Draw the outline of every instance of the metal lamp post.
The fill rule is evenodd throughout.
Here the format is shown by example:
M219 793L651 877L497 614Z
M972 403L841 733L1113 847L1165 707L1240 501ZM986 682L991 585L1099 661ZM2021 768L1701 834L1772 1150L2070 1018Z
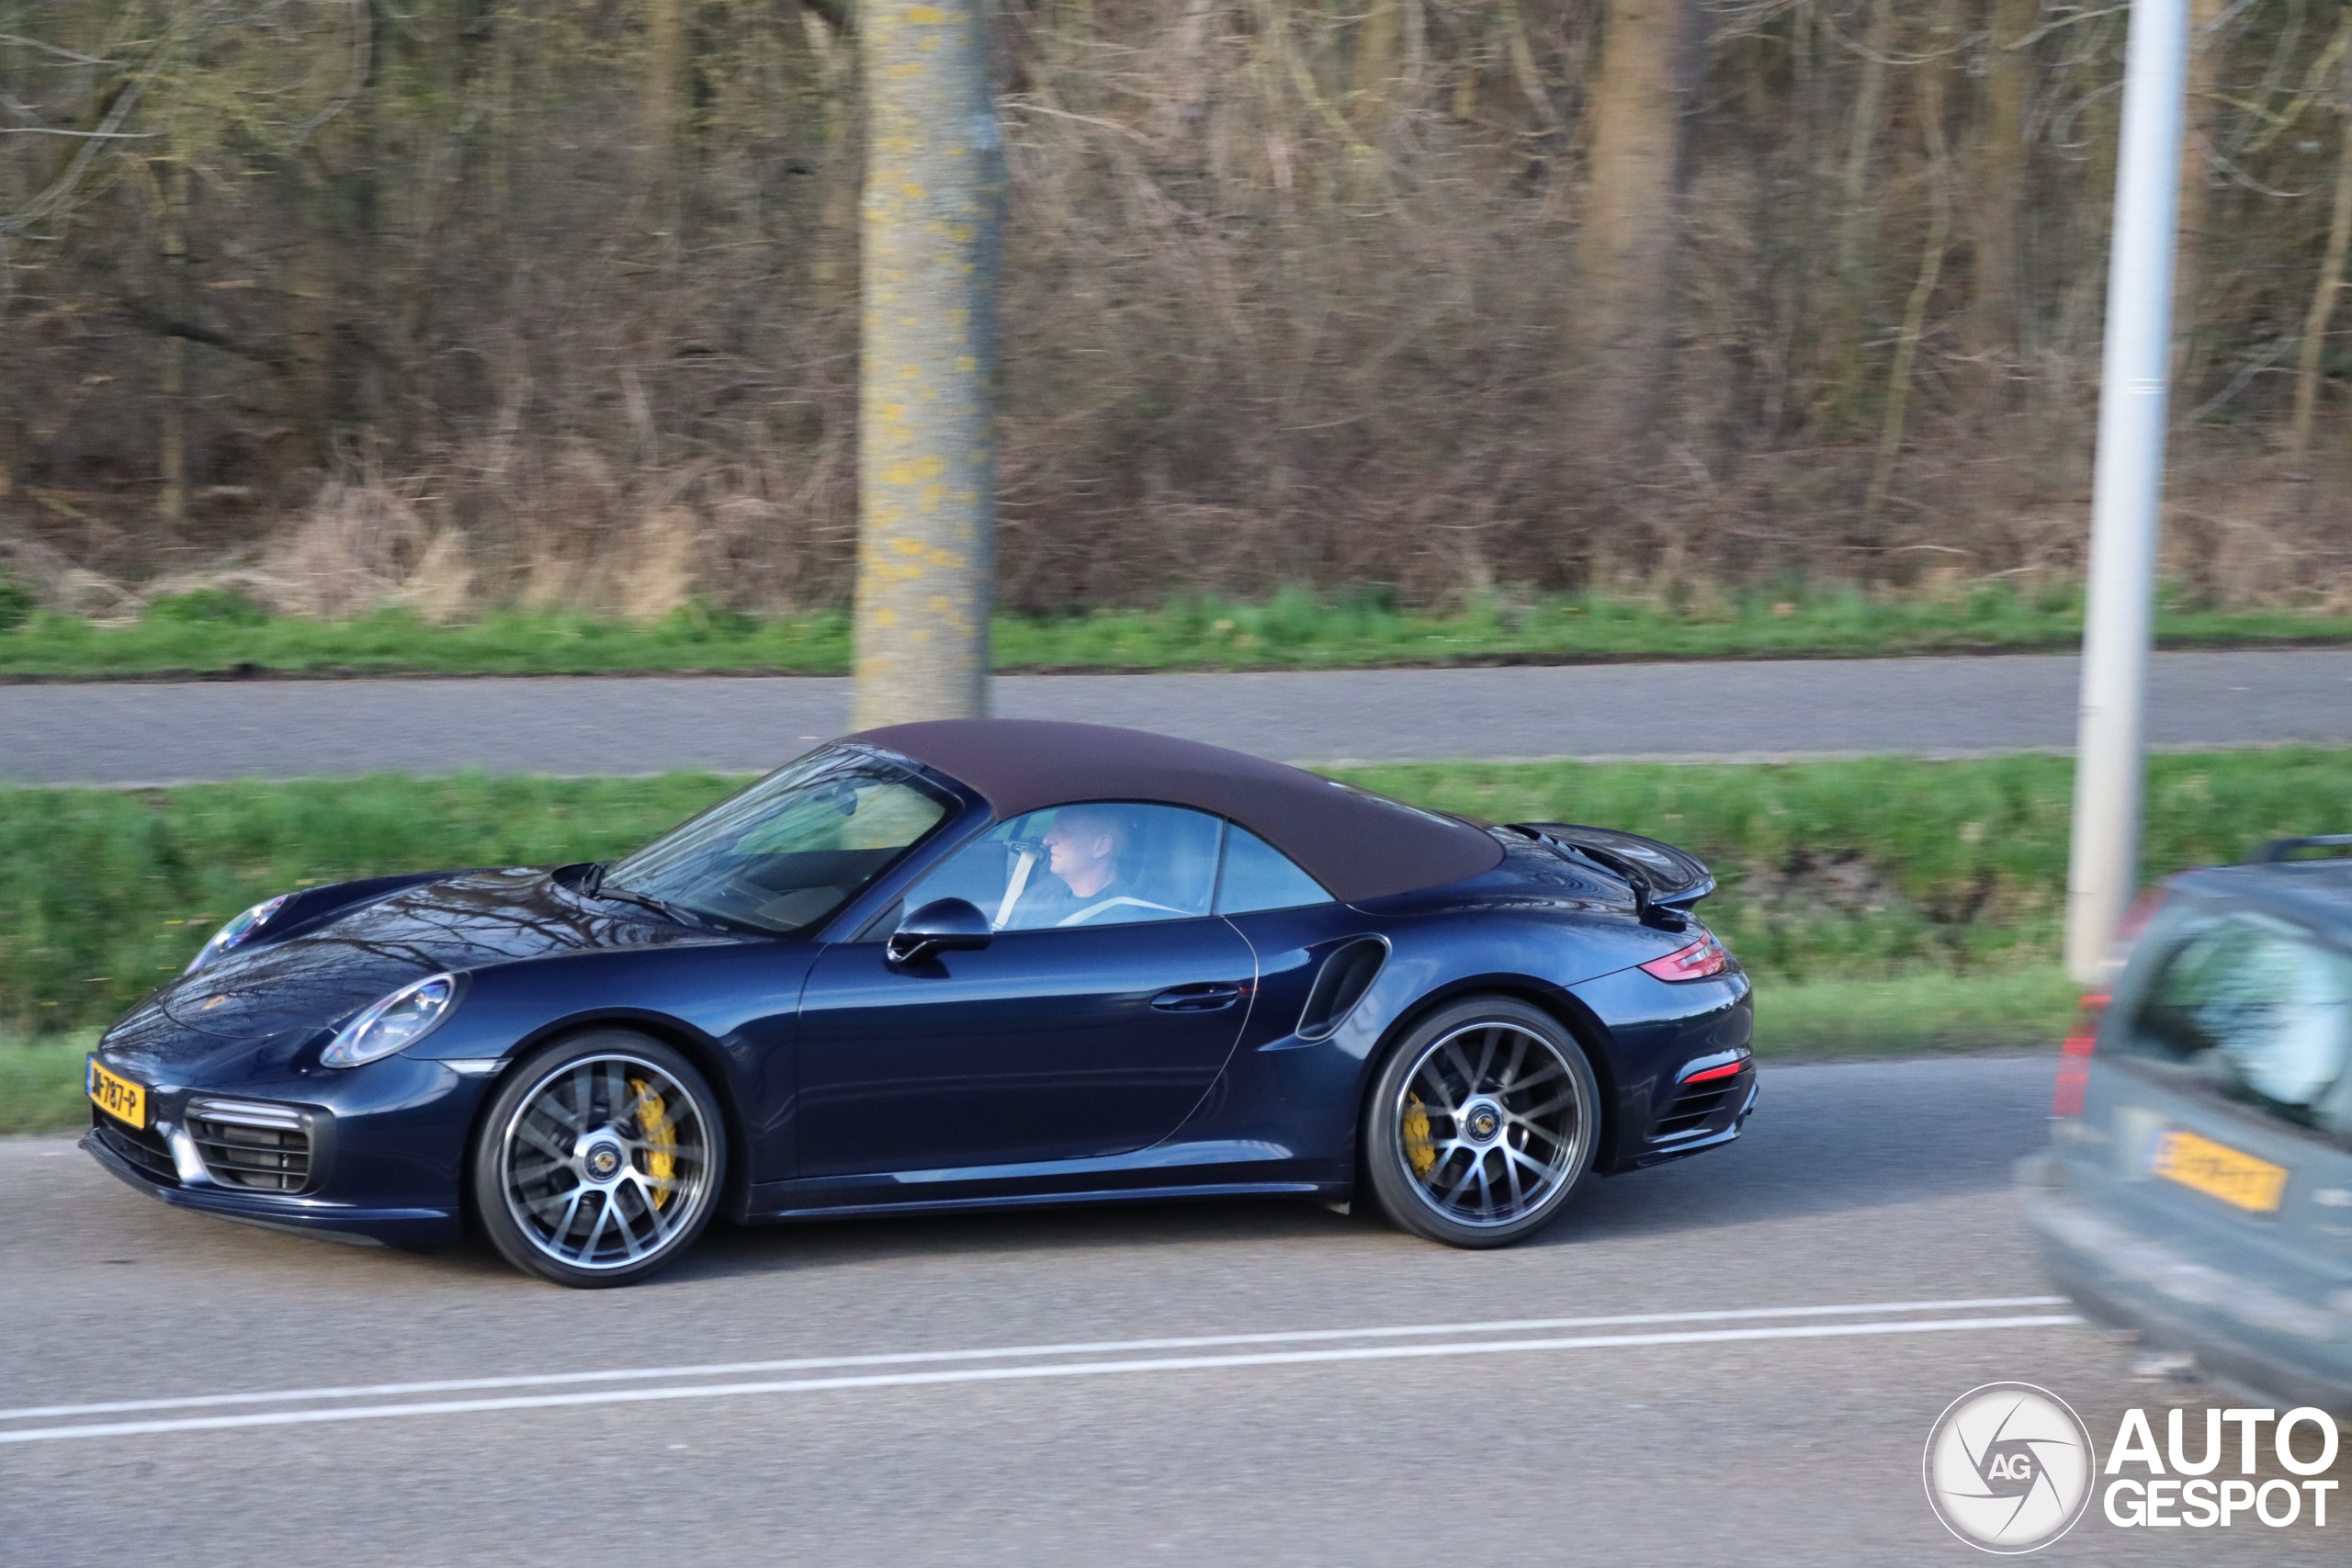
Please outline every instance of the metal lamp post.
M2097 984L2136 880L2143 769L2144 689L2151 641L2172 346L2172 298L2188 24L2188 0L2132 0L2104 344L2069 877L2065 960L2070 975L2086 987Z

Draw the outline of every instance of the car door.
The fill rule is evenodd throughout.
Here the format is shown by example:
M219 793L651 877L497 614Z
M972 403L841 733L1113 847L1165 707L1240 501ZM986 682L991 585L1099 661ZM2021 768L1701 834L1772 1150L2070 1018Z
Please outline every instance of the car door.
M944 863L906 899L914 908L941 897L964 897L991 917L990 945L901 964L889 961L882 937L831 945L818 959L804 997L800 1042L800 1174L811 1178L964 1168L1114 1156L1146 1147L1175 1130L1224 1068L1248 1013L1257 973L1250 947L1228 922L1208 912L1224 825L1215 818L1170 807L1094 802L1063 810L1062 838L1081 808L1116 820L1115 830L1091 836L1120 840L1116 875L1108 881L1057 874L1056 812L1037 812L1001 826Z

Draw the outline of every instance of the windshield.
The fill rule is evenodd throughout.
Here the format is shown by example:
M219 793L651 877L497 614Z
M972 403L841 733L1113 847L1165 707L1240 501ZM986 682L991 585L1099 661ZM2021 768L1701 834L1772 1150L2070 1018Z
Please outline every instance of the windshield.
M604 895L631 894L728 923L779 933L803 929L828 917L949 817L955 802L904 766L860 750L828 748L798 760L722 802L612 867L600 883Z

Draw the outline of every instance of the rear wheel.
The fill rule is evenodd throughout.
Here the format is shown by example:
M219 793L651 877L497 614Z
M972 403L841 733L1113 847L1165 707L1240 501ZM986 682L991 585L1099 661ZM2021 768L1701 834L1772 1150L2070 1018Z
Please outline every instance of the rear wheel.
M568 1286L594 1288L638 1282L674 1261L698 1236L712 1216L725 1163L724 1128L715 1097L702 1075L675 1049L630 1031L597 1031L556 1043L511 1071L488 1110L469 1163L472 1194L484 1231L504 1258L525 1271Z
M1532 1006L1507 998L1486 996L1447 1006L1415 1027L1389 1054L1368 1097L1362 1133L1370 1186L1385 1214L1403 1229L1451 1246L1483 1249L1523 1240L1554 1219L1591 1164L1599 1125L1597 1085L1583 1051L1557 1021Z

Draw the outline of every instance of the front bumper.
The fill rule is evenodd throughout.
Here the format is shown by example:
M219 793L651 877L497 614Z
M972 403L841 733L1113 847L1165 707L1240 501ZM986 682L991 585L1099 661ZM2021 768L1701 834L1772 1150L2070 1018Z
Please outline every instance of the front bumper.
M462 1235L462 1219L455 1208L370 1208L311 1198L247 1193L220 1187L163 1179L136 1166L107 1145L95 1128L79 1142L106 1169L134 1188L170 1205L262 1227L362 1245L383 1245L427 1251L454 1244Z
M2336 1309L2312 1305L2253 1280L2225 1272L2113 1220L2067 1194L2055 1179L2051 1156L2038 1154L2018 1162L2018 1200L2055 1282L2096 1318L2139 1332L2154 1347L2190 1353L2204 1374L2290 1405L2311 1404L2329 1411L2341 1422L2352 1422L2352 1301Z
M336 1239L424 1250L453 1244L462 1236L462 1167L473 1121L492 1079L434 1062L394 1056L362 1067L332 1073L241 1061L235 1070L191 1073L102 1048L97 1058L108 1070L143 1085L147 1093L147 1123L134 1130L95 1109L82 1146L117 1178L164 1202L239 1222ZM266 1172L257 1179L237 1166L251 1151L221 1149L217 1127L206 1127L207 1109L232 1101L250 1110L279 1110L301 1127L303 1174L280 1180Z

